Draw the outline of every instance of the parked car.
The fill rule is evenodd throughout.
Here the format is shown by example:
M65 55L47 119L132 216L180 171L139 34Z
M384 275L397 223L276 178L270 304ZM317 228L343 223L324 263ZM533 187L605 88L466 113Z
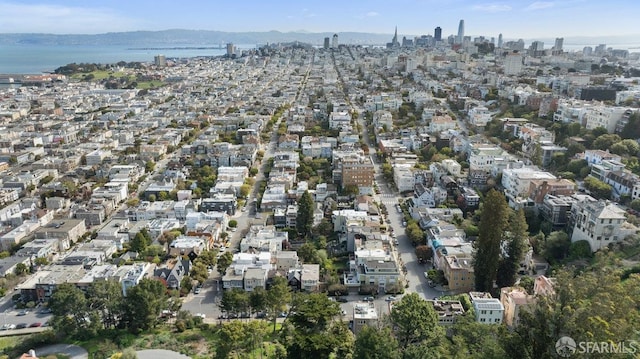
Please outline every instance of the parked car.
M375 301L373 300L376 299L372 296L366 296L368 297L364 297L363 300L369 302Z
M38 322L34 322L36 323L32 323L29 327L35 328L37 327L41 327L42 325L42 323Z
M25 309L22 310L17 313L17 316L23 316L29 313L29 311Z
M28 324L27 326L27 323L20 323L16 325L15 328L16 329L22 329L27 328Z
M385 301L392 302L392 301L396 301L398 299L394 296L390 296L386 298Z
M16 329L16 325L14 324L7 324L7 329L9 330Z
M344 297L337 297L336 300L337 302L344 303L348 302L348 299Z

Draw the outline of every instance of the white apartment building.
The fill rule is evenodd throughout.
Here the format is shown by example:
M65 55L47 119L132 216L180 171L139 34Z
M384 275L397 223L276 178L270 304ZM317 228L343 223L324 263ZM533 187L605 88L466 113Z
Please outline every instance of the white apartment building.
M443 115L439 116L434 116L431 120L429 124L429 133L437 133L449 130L452 130L456 128L457 124L449 115Z
M477 127L484 127L491 119L491 114L487 108L483 106L478 106L471 108L468 112L469 122L473 125Z
M501 324L504 314L504 307L498 298L474 298L472 302L475 314L475 321L484 324Z
M505 56L504 63L504 75L517 75L522 72L523 64L523 58L521 54L517 53L510 53Z
M555 180L556 178L553 174L530 167L507 169L503 170L502 184L504 188L505 195L509 201L510 206L515 206L519 199L522 198L527 197L531 181L534 180Z
M588 110L585 116L586 124L586 128L590 130L600 127L604 127L610 133L614 133L617 124L624 114L627 109L622 107L616 107L598 106Z
M410 164L395 164L393 167L393 173L394 181L397 187L399 192L413 191L415 183L415 177Z
M608 201L600 200L596 202L578 202L573 205L571 209L571 214L574 225L571 240L574 242L584 240L588 242L592 251L594 252L615 242L623 239L627 236L636 233L637 228L626 221L624 210L615 204Z
M585 117L588 111L592 106L591 104L584 101L574 100L560 100L557 105L557 109L553 116L553 120L557 122L561 122L570 123L574 122L582 124Z
M342 111L340 112L332 112L329 117L329 127L332 129L344 129L351 128L351 115L346 111Z

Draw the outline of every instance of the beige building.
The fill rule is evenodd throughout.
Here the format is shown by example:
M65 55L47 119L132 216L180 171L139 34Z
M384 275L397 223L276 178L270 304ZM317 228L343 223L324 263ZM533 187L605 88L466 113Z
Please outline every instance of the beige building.
M525 290L521 288L511 287L506 287L501 289L500 301L504 308L504 323L509 327L514 327L519 325L519 315L522 310L527 310L531 305L535 303L535 299L534 296L527 294Z
M449 290L456 292L473 290L475 285L475 276L471 258L459 258L453 255L449 256L445 256L442 262L442 269L449 284Z

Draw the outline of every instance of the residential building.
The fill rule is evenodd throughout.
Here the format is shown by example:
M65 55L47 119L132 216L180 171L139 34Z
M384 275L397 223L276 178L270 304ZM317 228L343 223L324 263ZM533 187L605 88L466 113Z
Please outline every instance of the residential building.
M349 159L344 159L341 162L342 175L341 176L341 184L343 188L350 186L357 186L360 194L374 194L373 187L375 171L373 163L371 161L370 157L366 156L357 160Z
M366 302L364 303L355 303L353 307L353 328L352 328L354 335L357 335L364 326L367 325L376 329L378 325L378 315L377 311L373 302Z
M319 264L303 264L302 266L300 279L301 283L301 290L309 292L316 292L319 290L320 276L320 269Z
M244 274L244 287L245 291L251 292L257 288L261 288L266 289L266 283L268 271L263 268L247 268Z
M596 202L577 202L572 206L571 213L571 217L573 225L573 229L571 238L572 242L584 240L588 242L593 252L625 238L626 236L637 233L637 228L626 221L625 212L616 204L604 200L600 200Z
M506 287L501 289L500 294L501 292L500 301L504 308L504 318L503 322L510 328L518 327L520 318L520 313L524 310L528 310L535 302L534 296L527 294L524 289L517 287Z
M464 314L464 309L460 301L456 300L427 300L427 302L431 303L437 315L438 319L438 324L444 326L449 326L455 324L457 317Z
M465 291L463 292L471 291L475 286L475 276L471 257L466 258L464 257L460 258L455 255L445 255L443 261L441 262L444 275L448 282L449 290L454 292L458 292Z
M500 300L496 298L474 298L472 295L471 299L474 310L475 318L476 322L484 324L501 324L503 320L504 312L504 307Z

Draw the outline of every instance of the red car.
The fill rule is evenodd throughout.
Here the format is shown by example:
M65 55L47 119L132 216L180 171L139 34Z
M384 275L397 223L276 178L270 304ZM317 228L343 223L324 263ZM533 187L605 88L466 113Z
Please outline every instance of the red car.
M37 327L41 327L42 325L42 323L38 322L34 322L36 323L33 323L29 326L33 328Z

